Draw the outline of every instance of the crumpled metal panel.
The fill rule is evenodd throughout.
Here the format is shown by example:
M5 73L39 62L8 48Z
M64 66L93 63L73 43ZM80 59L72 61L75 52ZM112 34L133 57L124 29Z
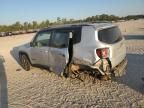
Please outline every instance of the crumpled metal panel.
M81 58L72 57L74 58L72 59L74 64L79 64L86 65L90 66L91 65L90 62L87 61Z
M51 70L57 73L57 74L61 74L61 72L63 72L67 64L69 59L68 48L60 49L55 48L51 48L49 51L49 56L48 54L49 58L49 61L48 59L49 63L50 69Z

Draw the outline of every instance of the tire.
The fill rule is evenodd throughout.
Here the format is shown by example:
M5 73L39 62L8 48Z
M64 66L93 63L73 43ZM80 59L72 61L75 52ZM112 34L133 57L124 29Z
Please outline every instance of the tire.
M29 71L31 66L30 62L26 54L20 54L20 63L23 69L27 71Z
M63 75L66 79L67 78L69 77L69 67L67 65L64 70Z

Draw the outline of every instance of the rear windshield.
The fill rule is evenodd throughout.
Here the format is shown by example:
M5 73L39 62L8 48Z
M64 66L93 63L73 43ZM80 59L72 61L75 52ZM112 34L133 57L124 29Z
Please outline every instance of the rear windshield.
M122 39L122 36L120 31L118 27L114 27L110 28L101 30L98 32L98 36L99 40L105 43L111 44L119 41Z

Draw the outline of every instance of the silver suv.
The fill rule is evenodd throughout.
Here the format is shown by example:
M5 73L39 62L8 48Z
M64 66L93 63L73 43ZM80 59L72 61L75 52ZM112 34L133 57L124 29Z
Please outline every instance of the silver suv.
M123 75L125 69L127 64L126 53L125 41L118 27L115 25L111 23L96 23L92 24L90 23L88 24L81 24L67 25L52 27L40 30L36 35L31 42L20 47L19 48L19 58L21 65L26 71L30 70L31 65L40 65L44 66L49 67L50 70L55 72L58 74L68 76L71 72L75 72L81 69L92 69L94 73L98 74L102 76L107 76L112 75L119 76Z

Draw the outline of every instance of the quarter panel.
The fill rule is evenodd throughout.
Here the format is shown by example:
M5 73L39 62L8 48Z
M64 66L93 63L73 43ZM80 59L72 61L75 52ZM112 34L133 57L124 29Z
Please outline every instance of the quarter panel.
M94 63L95 61L95 50L96 46L95 33L95 29L91 26L85 26L83 27L82 27L81 42L77 44L74 45L73 48L74 51L73 58L74 63L79 64L80 62L80 61L87 65L90 65Z

